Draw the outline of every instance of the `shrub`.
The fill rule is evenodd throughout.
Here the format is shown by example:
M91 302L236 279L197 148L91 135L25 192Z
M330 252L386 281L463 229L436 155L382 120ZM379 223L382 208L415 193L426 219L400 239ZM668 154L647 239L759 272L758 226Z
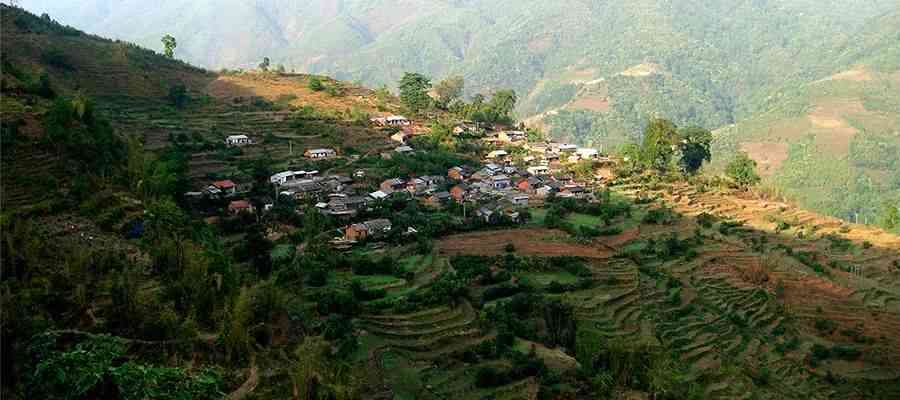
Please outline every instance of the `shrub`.
M317 92L321 91L325 89L325 87L320 78L316 76L310 76L308 84L308 88L313 91Z
M504 246L504 251L508 253L514 253L516 250L515 244L509 243Z
M697 223L701 226L705 228L710 228L717 222L717 218L709 214L704 212L697 216Z
M506 381L507 377L502 373L491 367L480 367L476 373L476 386L480 388L489 388L503 385Z
M823 333L830 334L834 332L837 327L837 325L835 322L828 319L821 318L817 318L815 321L814 326L817 330Z

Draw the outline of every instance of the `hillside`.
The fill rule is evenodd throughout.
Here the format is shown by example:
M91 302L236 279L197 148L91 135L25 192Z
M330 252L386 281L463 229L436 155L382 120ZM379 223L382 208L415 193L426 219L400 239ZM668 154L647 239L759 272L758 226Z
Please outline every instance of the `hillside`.
M149 7L136 0L121 1L23 0L23 7L101 34L126 39L151 48L160 48L159 38L168 32L180 40L178 57L212 68L253 68L266 56L290 69L324 73L346 80L358 80L372 86L393 85L404 71L417 71L439 79L457 73L468 79L469 93L486 92L493 88L513 88L529 99L519 107L524 117L565 103L577 83L614 75L640 64L654 61L697 90L701 101L722 102L728 113L713 122L725 123L752 113L765 93L792 82L817 79L840 66L832 56L856 44L849 39L872 18L897 9L894 0L862 1L746 1L713 5L700 1L670 2L651 0L623 3L618 2L473 1L360 0L291 2L267 0L250 3L239 1L194 1L189 8L170 0Z
M2 11L2 173L0 207L1 396L5 399L388 399L770 399L857 400L898 398L900 385L900 237L873 227L844 222L729 186L728 181L646 171L626 172L614 158L547 162L548 175L527 173L544 159L560 159L560 149L537 150L483 141L479 133L451 134L459 120L449 114L415 115L411 129L432 124L401 153L388 137L402 128L376 126L368 117L401 111L395 96L326 77L283 73L213 73L132 45L93 36L3 4ZM832 93L849 78L873 85L849 86L863 107L833 109L824 103L785 109L801 122L841 129L841 121L864 120L867 131L897 123L883 116L895 100L875 90L897 76L872 68L849 70L807 88ZM664 66L647 63L618 75L623 79L653 78L667 85L679 85ZM823 136L823 145L884 148L883 142L856 144L852 136ZM579 107L603 107L604 83L596 81ZM509 165L489 164L488 153L508 148ZM255 142L228 147L222 139L243 132ZM310 146L335 149L321 157L301 154ZM742 146L722 140L729 132L719 132L721 151ZM864 159L874 172L884 157ZM285 171L303 177L279 183Z
M778 93L767 112L717 131L714 149L715 166L721 167L737 151L745 151L756 160L767 183L780 194L806 207L845 219L875 222L880 218L885 205L900 202L900 132L897 128L900 123L900 95L900 70L893 68L883 69L866 65L857 65L852 68L795 89Z

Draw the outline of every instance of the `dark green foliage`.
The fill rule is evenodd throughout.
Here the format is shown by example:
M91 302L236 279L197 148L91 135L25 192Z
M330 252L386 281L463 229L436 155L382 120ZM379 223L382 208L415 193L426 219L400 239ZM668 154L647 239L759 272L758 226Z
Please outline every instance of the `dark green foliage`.
M108 174L121 165L125 157L125 146L121 139L116 135L108 121L102 119L95 115L93 101L85 96L79 94L73 98L57 98L49 112L45 115L44 122L47 144L52 146L61 151L65 151L67 155L75 159L80 167L95 174Z
M482 367L477 370L475 381L476 386L482 388L487 388L501 386L508 382L505 374L491 367Z
M710 229L714 224L718 222L717 218L709 214L704 212L697 216L697 223L704 228Z
M215 371L205 370L189 373L179 368L172 368L148 366L131 361L125 362L125 346L118 338L104 336L96 336L77 343L71 350L57 345L57 336L48 334L36 337L31 348L34 364L28 389L31 395L37 398L77 399L84 398L119 398L125 400L141 400L149 398L166 400L195 399L218 399L225 395L220 390L222 379Z
M187 92L187 87L183 84L179 83L174 85L170 87L168 92L167 99L170 103L170 104L179 109L185 106L190 100L190 98Z
M833 321L828 319L820 318L815 319L814 327L821 333L827 334L829 335L833 333L837 328L837 324Z
M50 48L41 53L41 61L50 66L67 71L74 71L75 67L66 54L61 49L55 48Z
M665 225L671 224L675 220L676 216L672 210L663 207L649 210L642 219L642 223L648 224Z
M841 345L837 345L831 348L826 347L820 344L814 344L812 348L809 361L811 367L816 368L819 362L830 359L835 359L851 361L858 359L863 354L860 350L854 347Z
M547 342L551 347L560 346L570 349L574 348L576 335L576 318L574 308L570 305L555 299L545 303L543 306L543 316L544 322L547 328Z
M430 79L420 74L407 72L401 79L398 85L400 92L400 98L404 105L411 111L416 113L425 110L431 106L431 99L427 93L431 87L431 83Z
M308 84L308 88L313 91L317 92L321 91L325 89L325 85L322 82L321 78L317 76L310 76Z

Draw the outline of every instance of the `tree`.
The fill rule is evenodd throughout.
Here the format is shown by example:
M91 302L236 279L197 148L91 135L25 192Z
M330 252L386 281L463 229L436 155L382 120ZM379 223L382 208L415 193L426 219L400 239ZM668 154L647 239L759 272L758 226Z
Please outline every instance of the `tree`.
M169 58L174 58L174 52L177 46L177 41L172 35L166 34L161 40L164 46L164 55Z
M180 83L170 87L167 98L171 103L171 104L177 108L181 108L188 102L189 98L186 86Z
M325 88L321 80L318 76L310 76L308 83L308 88L313 91L317 91L316 92L324 90Z
M726 176L730 178L741 188L747 188L756 184L761 180L756 171L757 163L753 160L745 153L741 151L727 166L725 172Z
M510 89L503 90L497 90L490 100L489 105L492 111L501 119L511 119L511 115L515 108L517 101L517 96L514 90Z
M439 82L435 87L435 91L437 95L437 106L443 109L447 109L450 104L461 97L465 85L463 76L453 76Z
M259 69L265 72L269 70L268 69L270 65L270 60L268 57L264 57L262 62L259 65Z
M683 172L687 174L693 174L697 172L704 162L711 160L710 145L712 141L712 136L711 132L705 129L697 127L689 127L679 131L680 141L678 145L681 156L679 163Z
M430 106L430 98L426 92L432 87L430 79L420 74L406 72L399 83L400 95L401 100L408 109L414 112L420 112Z
M900 226L900 206L889 201L884 204L883 209L881 216L881 224L885 229L890 230Z
M668 169L670 163L675 150L678 134L676 125L670 121L664 119L656 118L649 122L644 132L644 138L641 147L641 163L648 168L652 168L662 171Z

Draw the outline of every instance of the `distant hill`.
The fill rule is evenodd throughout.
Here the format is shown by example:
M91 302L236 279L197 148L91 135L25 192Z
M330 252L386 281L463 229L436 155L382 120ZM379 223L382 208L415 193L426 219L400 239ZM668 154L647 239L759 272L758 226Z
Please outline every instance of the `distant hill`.
M333 147L350 152L370 152L393 147L388 134L367 128L369 116L397 111L399 102L392 96L378 96L370 89L320 76L325 91L314 91L309 88L310 75L267 73L214 73L161 55L130 43L105 39L4 5L2 9L2 48L3 60L1 118L3 135L2 205L8 210L21 206L32 206L53 198L58 189L65 189L73 183L65 172L77 155L69 149L55 149L47 128L48 118L59 101L82 97L90 99L91 109L109 123L118 138L137 137L152 151L176 144L192 150L189 165L193 183L198 185L218 177L247 177L248 170L234 167L229 161L255 159L265 155L271 158L276 168L286 167L297 161L304 148ZM238 152L226 151L221 140L231 134L248 134L259 144ZM171 92L182 85L186 91L184 105L174 105ZM118 152L124 152L125 142L118 144Z
M690 122L727 123L755 110L753 99L792 81L818 79L834 70L834 53L854 44L849 38L869 19L897 9L896 0L759 1L746 0L731 2L641 0L625 2L514 0L307 0L303 1L261 0L257 1L229 0L161 1L150 4L136 0L22 0L22 5L31 11L48 13L63 22L99 34L126 39L151 48L161 48L160 37L169 32L179 40L178 57L209 68L253 68L265 57L301 71L324 73L346 80L361 81L370 86L393 85L405 70L422 72L436 78L462 73L468 80L470 93L501 87L513 87L526 99L519 108L524 117L568 102L573 92L571 85L617 74L642 63L658 63L697 94L696 100L719 103L724 112L709 115L699 108Z
M509 87L519 92L519 116L543 127L555 137L610 149L639 137L642 126L652 116L664 116L681 125L698 125L721 130L718 159L725 160L742 143L795 142L804 134L791 134L789 139L764 137L781 109L842 101L830 98L829 86L847 80L823 81L829 77L862 68L875 74L872 81L845 83L878 98L899 98L891 77L900 62L896 0L744 0L731 2L639 0L626 2L507 0L370 0L244 1L234 0L160 1L151 5L135 0L22 0L22 6L98 34L121 38L160 50L162 34L172 33L179 41L176 57L210 68L254 68L265 56L291 70L320 73L373 86L393 85L404 71L420 71L436 79L456 74L466 77L468 94ZM845 217L861 212L874 213L875 205L890 198L889 174L877 172L865 206L840 206L802 200L830 196L825 184L801 194L794 190L802 179L777 178L773 170L764 171L779 190L822 212ZM889 101L876 109L889 121L898 113ZM790 118L803 118L813 111L794 108ZM828 155L846 159L849 146ZM783 145L769 157L786 157ZM817 130L831 130L832 123L817 124ZM810 100L810 88L819 94ZM845 205L855 201L834 200Z

